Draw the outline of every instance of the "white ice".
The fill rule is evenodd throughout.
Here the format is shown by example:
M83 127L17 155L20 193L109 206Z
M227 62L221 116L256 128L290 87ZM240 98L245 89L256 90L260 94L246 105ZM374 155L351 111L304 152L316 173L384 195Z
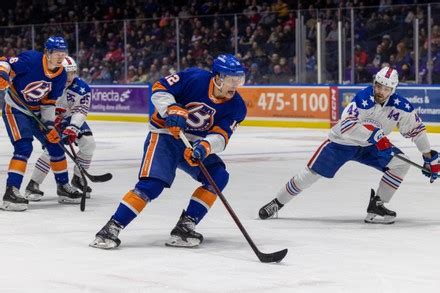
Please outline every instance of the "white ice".
M279 218L263 221L257 218L258 209L273 198L278 190L298 171L302 168L327 135L327 130L318 130L242 127L237 130L227 150L222 155L230 173L230 181L224 193L261 252L271 252L286 248L290 251L280 264L266 264L260 263L220 201L216 203L198 228L206 240L198 249L180 249L165 247L164 243L195 188L199 185L183 172L178 172L173 186L148 206L121 234L122 245L114 251L104 251L88 247L95 234L107 221L116 209L121 198L136 183L143 145L147 130L144 124L101 122L91 123L97 142L97 150L90 173L97 174L112 172L115 178L108 183L92 184L93 193L83 213L78 206L61 205L57 203L53 175L42 186L46 194L40 203L32 203L26 212L0 212L0 292L105 292L417 292L440 292L440 182L430 183L418 169L411 168L401 187L387 207L398 213L395 225L373 225L363 223L371 189L377 187L382 173L354 162L346 164L333 180L321 180L292 201L280 211ZM13 150L3 127L0 133L0 183L5 186L7 167ZM391 135L391 140L417 162L422 158L413 144L396 133ZM22 188L26 185L35 162L42 149L35 141L34 150ZM440 135L432 134L430 138L434 149L440 150Z

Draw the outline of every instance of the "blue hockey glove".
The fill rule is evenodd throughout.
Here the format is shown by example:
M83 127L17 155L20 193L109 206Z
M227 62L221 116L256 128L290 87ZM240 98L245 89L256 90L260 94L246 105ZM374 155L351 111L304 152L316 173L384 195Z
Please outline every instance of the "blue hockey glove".
M188 110L184 108L185 107L180 104L173 104L169 106L168 107L167 112L167 116L165 120L165 126L174 137L175 139L179 139L179 137L180 131L184 131L186 128L186 121L188 117Z
M423 175L424 175L430 178L430 183L432 183L438 178L438 174L440 170L440 165L438 152L433 150L430 151L431 157L429 158L423 156L424 164L423 166L431 171L431 173L426 172L422 170Z
M211 151L211 147L208 141L203 140L201 141L197 141L194 145L193 149L189 148L186 148L184 152L184 157L186 161L187 161L189 165L194 167L198 165L199 162L204 160L210 153Z

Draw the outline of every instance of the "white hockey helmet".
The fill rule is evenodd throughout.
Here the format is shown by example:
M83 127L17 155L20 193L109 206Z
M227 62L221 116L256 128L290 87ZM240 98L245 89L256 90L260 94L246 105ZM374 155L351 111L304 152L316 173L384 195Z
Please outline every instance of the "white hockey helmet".
M77 65L75 61L72 57L69 56L65 56L67 57L63 60L62 64L66 71L66 72L70 72L77 71Z
M392 88L392 90L391 95L395 93L399 80L397 70L394 69L390 67L387 66L383 68L376 74L374 81L374 83L378 83L388 87Z

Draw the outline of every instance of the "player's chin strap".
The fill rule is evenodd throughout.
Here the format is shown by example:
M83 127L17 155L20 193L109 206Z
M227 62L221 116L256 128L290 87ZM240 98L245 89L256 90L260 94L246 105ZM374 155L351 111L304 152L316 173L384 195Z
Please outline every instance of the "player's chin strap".
M255 253L261 262L266 263L276 262L280 262L284 258L288 251L287 249L268 254L260 252L249 235L232 208L229 204L225 197L222 193L204 165L200 160L198 164L202 172L217 195L221 200L227 210L240 230ZM179 135L186 147L192 149L192 146L183 132L181 131Z

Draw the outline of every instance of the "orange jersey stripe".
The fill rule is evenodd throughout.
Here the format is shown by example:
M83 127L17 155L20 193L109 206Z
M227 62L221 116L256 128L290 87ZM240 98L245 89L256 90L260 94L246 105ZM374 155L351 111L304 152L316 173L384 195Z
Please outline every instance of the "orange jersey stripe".
M229 141L228 133L220 127L216 126L215 126L208 132L213 133L211 132L217 133L223 136L225 140L225 145L227 145Z
M47 62L47 57L45 53L42 58L42 63L44 72L47 77L52 79L58 76L64 71L64 67L59 67L57 71L53 72L50 71L52 70L49 70Z
M13 138L14 141L17 141L21 139L21 135L14 116L12 113L12 107L9 105L7 103L5 108L6 110L6 116Z
M134 212L137 214L138 214L143 210L146 205L147 204L145 200L140 197L135 193L132 191L130 191L126 193L122 200L122 203L132 210Z
M13 159L11 159L9 166L9 172L11 172L23 174L25 173L27 165L27 162L19 160Z
M160 126L164 128L165 126L165 120L160 118L159 118L157 110L155 110L155 111L151 118L153 122Z
M51 161L50 164L52 169L54 173L65 172L67 169L67 161L65 158L64 160L56 162Z
M152 91L155 92L155 91L162 90L166 91L168 89L158 81L156 82L155 82L152 88Z
M151 133L151 136L148 148L147 148L144 160L142 166L141 173L140 177L143 178L144 177L148 177L151 167L152 162L157 144L158 142L159 134L155 133Z
M192 196L192 198L203 205L208 208L211 208L217 198L217 196L213 193L203 187L198 187L194 192Z
M40 103L44 105L55 105L56 101L54 100L49 100L49 99L47 96L45 97L44 98L40 100Z

